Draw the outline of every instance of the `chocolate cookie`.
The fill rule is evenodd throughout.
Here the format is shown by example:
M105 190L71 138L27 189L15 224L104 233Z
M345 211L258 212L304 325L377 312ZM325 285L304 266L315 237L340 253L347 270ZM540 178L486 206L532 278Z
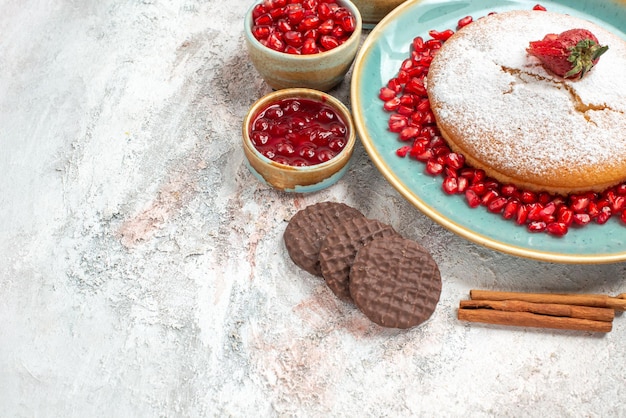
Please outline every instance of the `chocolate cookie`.
M321 271L326 283L336 296L345 301L351 301L349 285L349 278L350 270L357 252L364 246L375 239L390 236L399 236L397 232L390 226L376 220L363 217L355 217L342 223L329 232L322 242L319 257Z
M319 253L322 241L332 229L343 222L356 217L364 217L364 215L356 209L342 203L332 202L321 202L309 206L301 210L294 215L287 226L283 238L289 255L294 263L311 274L321 276L321 272L319 260Z
M438 266L428 251L416 242L395 236L377 239L364 247L357 253L350 274L350 293L356 305L370 320L384 327L401 328L408 328L421 324L431 316L439 300L441 289L441 279Z

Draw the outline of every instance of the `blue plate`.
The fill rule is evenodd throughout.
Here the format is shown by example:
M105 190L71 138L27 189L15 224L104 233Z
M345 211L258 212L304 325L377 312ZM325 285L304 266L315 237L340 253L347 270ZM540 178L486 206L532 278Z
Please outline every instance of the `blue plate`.
M543 233L534 234L510 221L489 213L484 208L470 209L462 196L448 196L441 189L441 179L423 173L423 165L411 159L397 157L395 152L399 145L396 134L389 132L387 126L389 114L382 109L382 103L378 97L379 89L396 75L402 61L409 56L411 42L417 35L428 39L428 30L455 29L458 20L468 14L476 18L491 12L519 9L530 10L538 1L523 1L475 0L470 1L440 0L414 0L402 4L383 19L367 37L356 59L352 77L351 92L352 110L358 134L368 154L382 175L412 204L435 221L452 231L476 243L510 254L545 261L567 263L606 263L626 260L626 227L615 217L603 225L591 224L581 228L571 228L565 237L556 237ZM592 0L539 1L549 11L565 13L595 22L626 39L626 2Z

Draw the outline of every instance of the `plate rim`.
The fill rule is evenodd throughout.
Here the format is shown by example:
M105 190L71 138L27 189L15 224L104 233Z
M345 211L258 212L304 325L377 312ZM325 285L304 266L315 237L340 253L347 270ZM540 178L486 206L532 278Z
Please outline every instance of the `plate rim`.
M392 187L397 191L410 203L424 214L440 225L454 233L474 243L506 254L540 261L570 264L602 264L626 261L626 247L623 252L588 254L568 254L521 246L504 242L473 230L449 218L427 203L408 187L404 182L384 160L376 148L374 142L365 126L363 112L360 105L362 101L359 89L360 85L360 75L364 73L364 63L387 26L391 23L407 9L414 7L420 3L435 4L451 3L456 0L436 0L432 1L410 0L400 5L381 20L366 37L355 59L350 88L351 105L354 123L361 143L364 147L368 155L378 170Z

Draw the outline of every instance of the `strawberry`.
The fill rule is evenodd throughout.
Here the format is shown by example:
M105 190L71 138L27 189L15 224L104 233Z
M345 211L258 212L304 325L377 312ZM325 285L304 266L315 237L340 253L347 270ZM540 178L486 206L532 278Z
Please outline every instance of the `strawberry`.
M548 34L540 41L532 41L526 51L531 55L537 57L545 68L558 76L566 78L582 78L598 61L600 56L608 50L608 46L601 46L595 36L589 31L585 29L571 29L559 34Z

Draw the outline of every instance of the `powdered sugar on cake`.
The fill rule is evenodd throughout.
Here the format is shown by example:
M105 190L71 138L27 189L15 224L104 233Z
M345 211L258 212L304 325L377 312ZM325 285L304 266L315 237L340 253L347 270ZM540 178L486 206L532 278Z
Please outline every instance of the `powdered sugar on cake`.
M442 49L431 66L428 78L429 94L439 121L443 121L450 136L463 136L462 148L488 165L497 167L506 175L515 178L527 176L549 183L563 172L572 172L585 184L593 184L592 171L585 169L601 165L607 171L626 168L626 41L588 21L556 13L532 11L516 11L496 14L480 19L459 31ZM565 80L547 73L537 59L525 53L530 41L542 39L547 33L558 33L573 28L591 29L601 44L608 44L609 48L596 67L581 80Z

